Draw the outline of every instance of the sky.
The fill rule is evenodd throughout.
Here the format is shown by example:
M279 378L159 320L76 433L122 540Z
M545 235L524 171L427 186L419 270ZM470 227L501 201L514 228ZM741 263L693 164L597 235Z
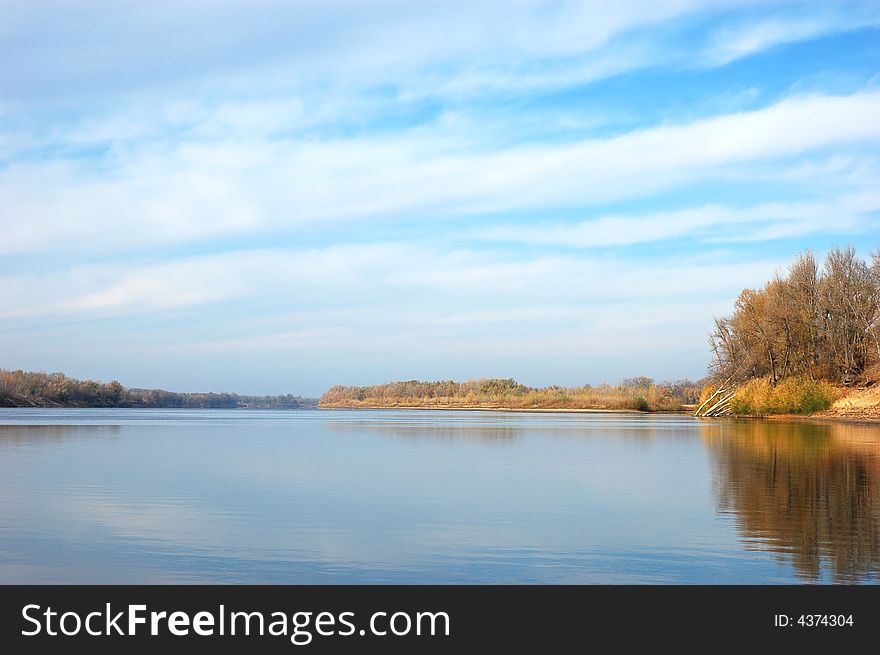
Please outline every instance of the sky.
M694 0L465 2L212 0L131 2L2 0L0 39L0 368L66 372L71 376L176 390L317 395L333 384L373 384L400 379L511 377L532 386L597 384L643 374L661 380L705 375L713 317L729 313L740 290L761 286L807 248L819 254L851 243L866 258L880 242L880 3Z

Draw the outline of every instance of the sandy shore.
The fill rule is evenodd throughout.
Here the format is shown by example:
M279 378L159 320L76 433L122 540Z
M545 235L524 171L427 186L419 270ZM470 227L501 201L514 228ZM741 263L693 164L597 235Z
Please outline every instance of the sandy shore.
M880 422L880 384L875 384L868 387L849 390L844 396L837 400L829 410L815 415L820 418L833 419L841 419L850 421L871 422Z

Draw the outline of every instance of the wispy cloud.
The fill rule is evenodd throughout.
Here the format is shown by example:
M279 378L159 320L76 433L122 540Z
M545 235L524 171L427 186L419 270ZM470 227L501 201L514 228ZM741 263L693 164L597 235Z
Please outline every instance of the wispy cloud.
M833 216L836 228L842 231L863 229L874 231L878 218L872 215L880 210L880 193L871 189L860 193L818 202L765 203L739 208L713 204L694 208L637 215L613 215L572 223L537 223L529 225L497 225L476 232L475 236L494 241L524 242L531 245L560 246L587 248L641 244L683 237L714 243L729 241L756 241L819 232L827 229L829 217Z
M817 7L818 13L756 19L744 19L738 24L725 26L714 31L709 41L701 64L711 66L717 66L782 45L827 35L849 32L862 28L880 26L880 10L875 3L857 3L844 7Z
M35 316L64 317L74 315L91 318L159 312L175 308L230 301L263 308L327 308L327 294L334 294L329 308L341 306L368 308L406 301L387 320L410 324L414 305L448 324L448 310L430 311L434 302L456 302L460 310L470 306L514 321L522 308L511 311L510 300L521 299L522 306L568 301L585 304L628 299L643 299L676 293L675 279L692 278L691 293L718 288L714 279L730 277L732 288L754 275L742 276L743 271L754 271L755 263L688 261L646 265L634 270L628 261L605 257L584 258L579 256L547 254L527 255L471 249L448 251L425 244L401 243L355 246L331 246L323 249L238 251L179 259L153 264L112 264L62 269L50 275L17 276L4 280L5 320ZM616 280L612 287L602 282L607 278ZM767 271L766 261L759 263L759 270ZM297 313L298 320L310 317Z
M489 151L471 147L467 134L410 133L324 140L183 141L171 147L149 147L111 154L112 169L106 172L91 161L29 162L10 167L0 174L0 190L6 200L6 212L0 219L5 235L0 252L12 253L68 248L74 243L84 250L129 249L229 234L290 229L307 224L395 217L413 218L548 207L585 206L646 195L719 175L724 167L755 161L772 161L831 146L863 143L880 138L880 93L869 91L847 96L793 97L756 111L719 116L680 125L664 125L609 138L558 144L531 143Z
M214 91L218 82L252 87L254 79L271 88L291 88L293 83L331 78L345 84L386 84L389 80L416 79L426 71L469 68L498 73L533 67L535 61L558 60L593 52L634 29L658 24L706 9L698 0L665 0L654 2L550 2L525 0L509 3L500 11L497 1L483 0L467 3L390 1L286 3L273 0L248 3L214 2L207 12L201 3L152 2L148 11L115 3L68 3L59 7L27 2L7 2L0 44L8 55L1 81L21 101L59 95L81 99L83 91L121 93L140 87L182 83L194 79ZM715 10L741 3L717 2Z

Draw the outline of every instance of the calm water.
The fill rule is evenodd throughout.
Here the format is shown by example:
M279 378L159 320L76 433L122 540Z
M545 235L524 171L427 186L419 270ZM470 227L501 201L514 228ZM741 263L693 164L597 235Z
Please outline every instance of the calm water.
M695 583L880 582L880 427L696 420L681 416L554 414L412 411L0 410L0 582L42 582L463 583Z

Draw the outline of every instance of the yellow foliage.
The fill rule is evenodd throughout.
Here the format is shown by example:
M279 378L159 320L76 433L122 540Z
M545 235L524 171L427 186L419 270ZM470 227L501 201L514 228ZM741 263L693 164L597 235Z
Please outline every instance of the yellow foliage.
M736 414L755 415L780 414L808 414L828 409L839 396L839 390L825 380L813 380L803 377L792 377L782 380L774 387L767 378L752 379L738 389L731 405L732 412Z
M451 381L436 382L406 381L368 387L333 387L322 396L319 405L326 407L471 407L525 409L624 409L644 411L673 411L681 409L683 402L693 402L696 396L696 387L686 382L658 384L647 378L636 378L615 386L608 385L575 387L571 388L552 386L538 389L525 386L511 379L489 379L458 383Z
M701 405L706 402L709 398L713 396L717 390L715 386L711 385L707 385L702 388L697 405Z

